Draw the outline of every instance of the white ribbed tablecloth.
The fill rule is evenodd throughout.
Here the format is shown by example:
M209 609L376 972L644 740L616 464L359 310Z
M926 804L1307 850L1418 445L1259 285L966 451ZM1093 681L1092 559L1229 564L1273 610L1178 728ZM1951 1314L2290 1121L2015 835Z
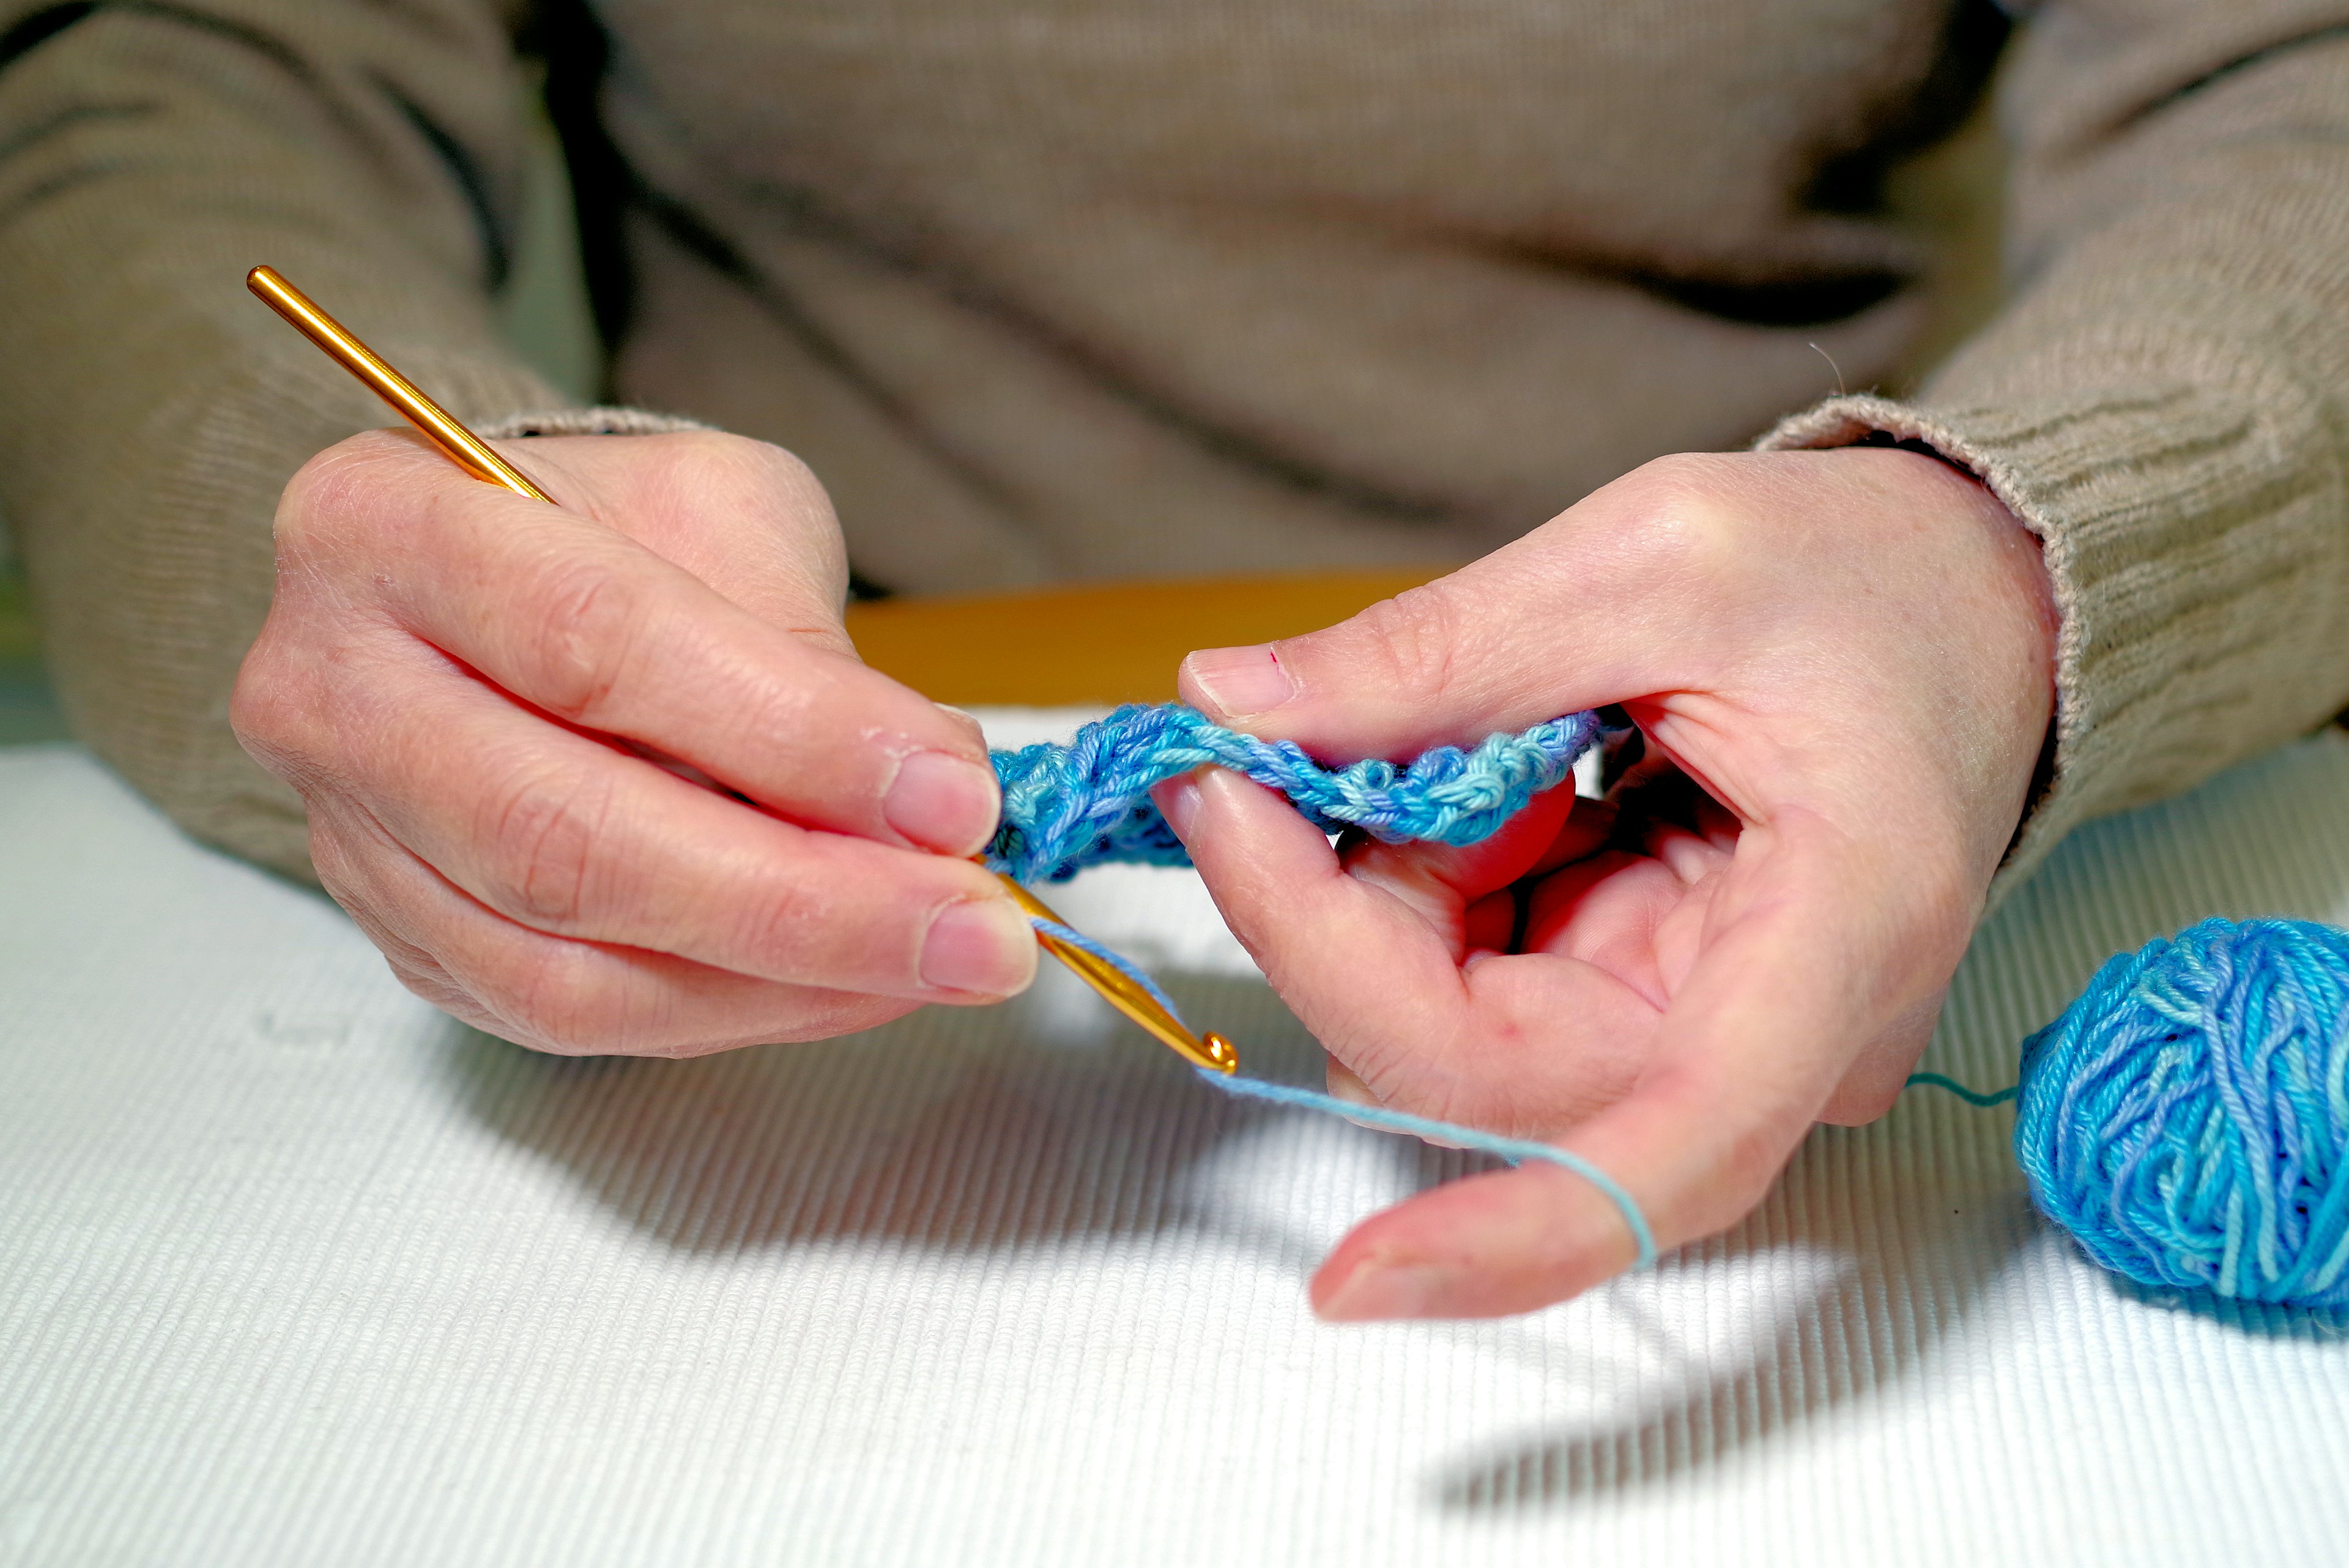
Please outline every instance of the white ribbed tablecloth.
M1916 1092L1875 1127L1816 1133L1759 1213L1733 1232L1547 1314L1484 1325L1321 1326L1303 1304L1308 1271L1355 1217L1464 1168L1465 1156L1213 1095L1059 973L1001 1009L928 1012L860 1038L686 1062L548 1060L464 1030L403 992L361 935L327 902L190 845L79 752L59 746L0 755L0 1563L1331 1565L1335 1564L2319 1564L2349 1562L2349 1322L2147 1296L2102 1274L2032 1214L2006 1144L2010 1116ZM2083 832L1977 938L1929 1063L1981 1086L2011 1081L2016 1046L2113 951L2211 912L2349 919L2349 742L2327 735L2234 773L2192 796ZM1241 957L1187 872L1101 871L1054 895L1073 920L1157 965L1192 1015L1235 1036L1256 1074L1312 1079L1318 1054ZM999 733L1032 733L1037 715L993 715Z

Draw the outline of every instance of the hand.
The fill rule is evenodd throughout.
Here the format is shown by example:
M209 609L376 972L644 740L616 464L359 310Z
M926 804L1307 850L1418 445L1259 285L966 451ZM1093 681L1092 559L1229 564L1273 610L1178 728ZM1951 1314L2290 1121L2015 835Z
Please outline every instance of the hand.
M1721 1231L1752 1210L1816 1119L1860 1122L1887 1109L1923 1047L2024 802L2051 717L2055 616L2035 541L1984 488L1932 459L1896 450L1678 457L1648 464L1494 556L1324 631L1263 648L1195 652L1184 666L1183 694L1212 717L1336 760L1410 754L1583 709L1619 703L1638 725L1648 757L1602 805L1555 790L1486 843L1467 849L1327 841L1275 794L1213 769L1161 787L1160 801L1237 934L1330 1054L1332 1093L1572 1148L1627 1187L1666 1248ZM1333 1252L1312 1283L1316 1309L1330 1319L1486 1315L1527 1311L1577 1293L1633 1261L1628 1229L1607 1199L1566 1170L1531 1162L1432 1190L1364 1222Z
M277 514L278 584L271 614L240 675L232 717L245 747L304 795L316 872L416 992L485 1030L546 1051L679 1055L864 1029L928 1002L988 1002L1026 986L1036 964L1031 929L995 878L967 859L993 832L999 802L977 726L860 664L840 622L847 571L829 503L807 470L776 448L714 434L538 439L505 450L563 504L551 508L472 479L405 432L377 431L330 448L294 478Z

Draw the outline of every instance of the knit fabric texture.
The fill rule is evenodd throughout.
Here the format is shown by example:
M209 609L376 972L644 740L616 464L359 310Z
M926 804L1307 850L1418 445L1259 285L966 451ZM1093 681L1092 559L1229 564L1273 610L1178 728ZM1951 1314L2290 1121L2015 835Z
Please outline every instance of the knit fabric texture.
M1578 758L1599 738L1599 719L1588 711L1548 721L1516 733L1495 732L1472 750L1437 746L1404 765L1372 758L1338 768L1323 767L1290 741L1269 742L1216 725L1186 705L1134 705L1083 726L1072 741L991 753L1003 791L1003 821L986 855L989 867L1028 882L1064 880L1088 865L1109 862L1188 866L1188 856L1148 796L1154 785L1204 764L1224 766L1282 793L1315 825L1330 833L1356 827L1384 842L1425 841L1464 846L1484 840L1537 794L1567 780Z
M1365 6L1355 0L1117 0L1040 8L998 0L178 0L165 6L0 2L0 296L41 305L0 312L0 510L29 571L52 673L77 733L198 836L307 875L300 802L237 746L228 695L272 597L271 515L285 481L313 453L387 414L236 286L254 262L277 265L467 421L562 402L499 329L533 165L517 31L535 15L557 113L575 138L587 254L607 304L609 394L788 447L826 486L861 576L901 593L968 592L1048 581L1436 565L1486 553L1647 458L1738 447L1846 380L1894 396L1836 400L1776 430L1777 445L1837 446L1889 430L1965 462L2043 538L2063 618L2055 775L2013 868L2085 816L2165 794L2323 721L2349 687L2349 0L1481 0ZM2004 244L2020 282L2003 307L1965 266ZM1998 65L2002 134L1953 136ZM1928 340L1963 346L1925 381Z

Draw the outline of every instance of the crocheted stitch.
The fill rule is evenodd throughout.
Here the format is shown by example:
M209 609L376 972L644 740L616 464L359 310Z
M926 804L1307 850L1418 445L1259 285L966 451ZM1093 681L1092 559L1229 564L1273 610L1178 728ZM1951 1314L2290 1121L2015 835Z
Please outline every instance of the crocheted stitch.
M1206 763L1225 766L1280 792L1324 832L1353 826L1385 842L1425 841L1464 846L1484 840L1536 795L1568 779L1577 758L1599 738L1599 718L1588 711L1546 722L1517 733L1494 733L1470 752L1448 745L1430 750L1404 766L1375 758L1334 769L1319 764L1291 741L1269 742L1216 725L1188 706L1128 705L1084 727L1068 745L1048 743L991 753L1003 791L1003 821L985 857L989 867L1028 882L1065 880L1086 866L1109 862L1188 866L1188 857L1148 796L1153 785Z

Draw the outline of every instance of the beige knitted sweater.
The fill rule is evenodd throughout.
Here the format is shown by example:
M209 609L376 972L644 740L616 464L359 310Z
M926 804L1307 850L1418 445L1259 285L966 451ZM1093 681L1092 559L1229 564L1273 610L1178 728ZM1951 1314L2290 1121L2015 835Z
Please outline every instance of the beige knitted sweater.
M2154 797L2325 720L2349 687L2349 0L2044 0L2016 39L1987 0L595 0L600 30L578 0L0 0L0 501L29 565L54 672L78 733L195 833L284 868L306 870L297 802L243 756L225 722L231 679L270 597L273 498L305 455L383 415L240 289L249 264L282 266L471 419L491 423L555 401L492 329L524 152L516 38L531 29L552 61L622 401L702 418L797 450L833 490L861 574L898 590L969 589L1061 577L1236 572L1466 557L1536 524L1624 468L1670 451L1917 437L1977 471L2044 539L2062 609L2058 767L2016 866L2085 816ZM1885 171L1961 119L2002 49L2013 304L1906 400L1836 397L1823 348L1854 388L1894 378L1934 312L1931 246L1885 204Z

